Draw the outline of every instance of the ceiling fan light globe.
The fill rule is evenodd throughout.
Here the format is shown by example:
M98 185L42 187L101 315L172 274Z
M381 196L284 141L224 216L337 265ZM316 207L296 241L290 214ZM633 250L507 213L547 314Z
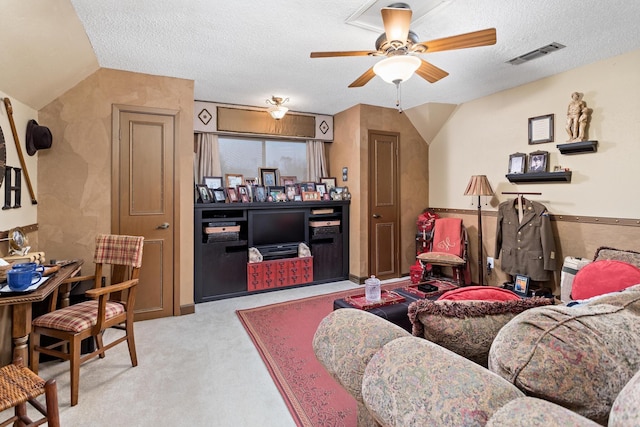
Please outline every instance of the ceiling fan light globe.
M403 55L401 56L393 56L385 59L375 64L373 68L374 73L388 83L395 84L408 80L421 65L421 60L415 56L407 55Z
M281 105L274 105L276 106L269 107L268 110L273 119L278 120L282 119L288 111L289 110L288 108Z

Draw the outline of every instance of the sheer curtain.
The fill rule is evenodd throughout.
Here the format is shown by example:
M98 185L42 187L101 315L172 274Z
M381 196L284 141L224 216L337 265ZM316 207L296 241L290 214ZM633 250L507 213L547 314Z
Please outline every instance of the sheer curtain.
M308 165L307 180L311 182L318 182L320 177L324 177L328 176L324 146L324 142L317 140L308 140L306 144L307 148L307 163Z
M195 135L196 149L194 160L194 181L198 184L202 183L202 178L205 176L221 176L221 166L219 152L218 136L211 133L199 133Z

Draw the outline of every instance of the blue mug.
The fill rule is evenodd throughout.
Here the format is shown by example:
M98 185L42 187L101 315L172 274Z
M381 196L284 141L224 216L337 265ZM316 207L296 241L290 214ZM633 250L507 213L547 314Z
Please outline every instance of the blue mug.
M23 269L17 269L11 268L7 273L7 280L9 288L14 291L23 291L32 285L38 282L42 277L42 273L38 271L35 271L22 268Z
M12 265L12 269L23 269L27 270L40 272L43 273L45 269L45 267L34 262L30 262L28 263L20 263Z

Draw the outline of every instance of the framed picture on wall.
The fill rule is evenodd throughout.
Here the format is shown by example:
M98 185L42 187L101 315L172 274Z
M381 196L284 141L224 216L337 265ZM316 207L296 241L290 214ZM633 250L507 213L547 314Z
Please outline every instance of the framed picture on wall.
M525 172L526 164L526 153L514 153L509 156L509 163L508 174L521 174Z
M528 144L534 144L545 143L554 141L554 114L549 114L547 115L533 117L528 119Z

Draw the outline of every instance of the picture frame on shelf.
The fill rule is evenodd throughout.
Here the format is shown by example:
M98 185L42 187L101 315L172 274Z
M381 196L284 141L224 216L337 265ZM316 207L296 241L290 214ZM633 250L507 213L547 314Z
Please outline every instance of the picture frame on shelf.
M528 119L528 145L552 142L554 141L554 113L545 115L534 117Z
M268 188L268 196L270 196L271 197L273 202L282 201L286 201L285 187L281 186L272 186Z
M227 187L226 191L229 202L232 203L239 202L239 199L236 187Z
M514 287L513 292L525 298L528 294L530 279L528 276L522 275L516 275L514 279Z
M206 185L202 184L196 184L196 188L198 193L198 202L201 203L212 203L212 199L211 195L210 190Z
M266 202L267 198L266 188L261 185L257 185L253 187L253 200L256 202Z
M249 188L245 185L241 185L237 187L237 191L239 200L243 203L249 203L251 199L250 198L250 192Z
M547 172L549 155L549 152L545 151L536 151L529 154L529 158L527 170L527 173L540 173Z
M294 185L296 183L297 179L297 177L295 176L280 176L280 185L285 187L290 185Z
M319 192L315 191L306 191L302 192L302 200L305 201L320 201L321 199Z
M295 201L295 196L300 194L299 193L299 188L295 185L286 185L285 187L285 191L287 196L287 200L290 201Z
M241 174L225 174L226 186L229 188L234 187L232 188L236 188L239 186L244 184L244 176Z
M509 159L508 174L521 174L525 173L526 167L526 162L527 154L518 152L513 154L509 155Z
M316 186L316 191L320 194L321 198L324 198L324 194L327 193L327 188L326 184L322 183L317 183Z
M213 190L224 187L223 186L223 178L220 176L204 176L202 179L202 184L206 185L209 188Z
M226 194L224 189L222 188L219 188L212 190L213 194L213 199L215 203L225 203L226 201Z
M260 180L260 184L266 187L276 186L278 182L278 168L262 168L262 166L259 170Z
M320 179L320 183L326 184L326 188L328 192L329 192L337 186L337 181L335 177L321 177Z

